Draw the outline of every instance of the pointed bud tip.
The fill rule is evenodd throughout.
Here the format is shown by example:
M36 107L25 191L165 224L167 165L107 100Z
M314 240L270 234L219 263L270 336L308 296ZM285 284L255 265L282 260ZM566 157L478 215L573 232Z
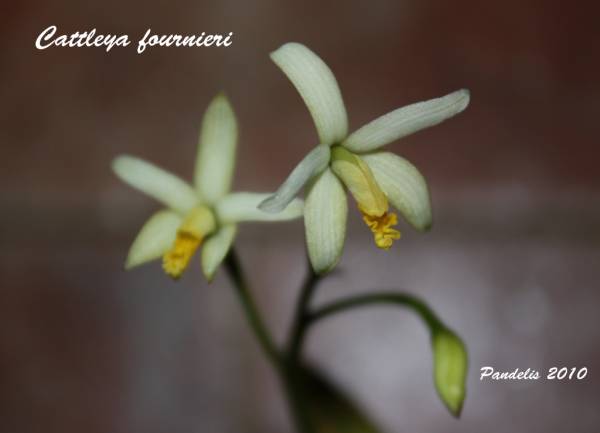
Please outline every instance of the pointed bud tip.
M462 401L460 405L453 407L447 406L453 416L458 419L460 418L462 413L463 405L464 400Z
M466 349L461 339L448 329L441 329L436 331L433 336L432 343L434 354L434 379L436 388L440 397L453 416L459 418L466 394L466 382L468 366L468 358Z

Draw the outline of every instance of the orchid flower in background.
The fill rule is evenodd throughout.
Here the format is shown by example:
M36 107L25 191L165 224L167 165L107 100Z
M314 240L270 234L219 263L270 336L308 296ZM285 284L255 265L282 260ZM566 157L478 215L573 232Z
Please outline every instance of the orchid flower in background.
M178 279L188 266L194 254L203 243L201 262L203 273L208 280L212 279L218 267L227 255L236 235L237 223L247 221L280 221L293 219L302 216L303 204L301 200L292 200L280 214L270 214L257 209L257 205L270 194L241 192L229 193L233 176L238 135L237 122L232 107L225 96L219 94L210 104L203 117L196 161L193 187L178 177L152 164L131 156L118 156L113 163L113 170L124 182L154 198L168 207L154 214L144 225L131 246L125 265L128 269L162 257L164 271L173 278Z
M372 152L398 139L441 122L463 111L469 103L469 91L464 89L439 98L413 104L395 110L376 119L349 135L346 110L337 81L329 67L313 52L303 45L296 43L287 43L271 54L272 59L292 82L309 109L317 130L320 144L310 152L294 169L276 193L261 203L258 209L275 213L283 211L304 186L308 185L304 216L308 252L314 270L318 273L328 272L337 264L342 252L345 238L347 213L346 187L354 198L365 223L373 233L375 244L381 249L389 249L394 241L400 238L400 232L393 228L397 223L397 215L389 210L390 204L397 209L410 225L421 232L429 229L432 220L429 195L426 181L416 168L404 158L388 152Z

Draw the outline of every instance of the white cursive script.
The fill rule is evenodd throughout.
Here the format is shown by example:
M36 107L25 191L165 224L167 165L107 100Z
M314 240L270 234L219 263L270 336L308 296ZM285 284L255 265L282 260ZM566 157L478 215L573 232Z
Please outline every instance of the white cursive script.
M151 34L151 29L148 29L144 35L139 41L137 51L140 55L147 47L157 46L168 47L172 46L179 47L208 47L212 45L219 47L223 46L227 47L232 44L231 36L234 34L231 32L225 37L219 34L212 34L206 35L204 31L199 35L192 35L184 36L176 34L162 35Z
M130 43L129 36L125 34L120 35L102 34L98 34L95 28L90 31L78 32L70 34L57 35L57 26L51 25L42 31L38 36L35 42L35 47L40 50L44 50L51 47L67 47L72 48L95 47L105 47L107 53L114 47L127 47ZM161 35L153 34L149 28L138 42L137 47L137 53L141 54L149 47L157 46L162 47L208 47L212 46L221 47L229 47L232 43L233 31L226 34L207 34L203 32L199 35L181 35L177 34Z
M524 371L518 369L518 368L513 371L507 371L503 372L495 371L493 367L485 366L480 368L480 372L481 370L480 381L485 379L500 380L536 380L540 378L540 375L538 371L529 368Z
M100 47L105 46L108 53L114 46L120 46L124 47L130 44L127 35L104 35L100 34L96 35L96 29L86 32L76 32L70 35L61 35L55 38L54 37L57 31L57 27L53 25L42 31L36 40L35 45L37 49L43 50L52 46L71 47Z

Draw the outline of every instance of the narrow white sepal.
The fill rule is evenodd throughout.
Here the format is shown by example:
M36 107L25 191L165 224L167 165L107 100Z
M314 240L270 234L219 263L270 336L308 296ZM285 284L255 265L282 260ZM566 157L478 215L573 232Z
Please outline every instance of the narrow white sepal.
M128 269L156 259L162 256L172 245L176 237L177 231L183 219L175 212L168 210L161 210L153 215L143 226L130 248L126 261L125 268Z
M343 142L343 146L354 152L367 152L378 148L410 134L437 124L463 111L469 105L470 95L468 90L462 89L442 97L410 105L397 109L374 120L354 132Z
M210 236L203 246L201 254L201 260L202 270L204 275L208 281L212 280L216 271L226 256L234 240L237 230L237 226L234 224L228 224L222 226L214 235Z
M131 156L123 155L114 159L112 165L113 170L119 178L131 186L141 191L154 198L168 207L181 213L186 213L198 203L198 195L190 185L178 177L156 166L141 159Z
M216 205L216 211L219 221L229 223L234 223L248 221L281 221L293 219L300 217L303 212L303 201L299 199L293 199L280 213L271 213L263 211L258 207L260 203L270 196L270 193L258 193L238 192L229 194L221 199Z
M346 193L341 183L331 170L327 168L315 181L310 187L306 199L304 215L307 247L310 260L315 273L325 273L334 268L342 255L346 230L347 215L348 211Z
M238 129L235 115L228 99L221 93L212 100L204 115L201 128L195 170L195 186L202 198L211 204L229 192L231 185L234 171Z
M389 201L413 227L420 231L428 230L432 223L432 217L430 199L428 188L424 178L414 165L405 159L392 153L385 152L361 155L364 161L369 165L378 184L387 196Z
M330 159L330 147L326 145L319 145L306 155L306 156L293 170L288 177L275 193L267 198L259 204L259 208L263 211L271 213L280 212L285 208L312 177L321 172L328 166Z
M347 114L339 87L334 75L328 66L314 53L304 45L297 43L286 43L271 54L271 58L292 82L307 106L315 124L321 143L330 145L341 141L346 137L348 129Z

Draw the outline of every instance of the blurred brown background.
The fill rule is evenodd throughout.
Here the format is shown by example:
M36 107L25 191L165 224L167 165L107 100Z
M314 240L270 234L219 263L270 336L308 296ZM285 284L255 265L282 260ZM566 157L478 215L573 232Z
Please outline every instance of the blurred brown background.
M498 2L409 0L325 2L262 1L92 2L6 2L2 5L0 49L0 188L0 433L67 432L291 432L277 381L257 348L224 274L207 286L196 264L179 283L171 283L156 263L127 273L121 269L129 244L143 222L158 205L121 184L109 170L111 158L123 152L141 156L191 179L199 121L210 98L224 88L236 107L242 131L235 188L271 191L316 141L316 133L304 104L280 71L270 61L267 54L286 41L302 41L322 56L338 76L353 128L397 107L466 87L471 89L472 105L458 118L389 146L415 163L428 178L433 197L435 226L426 236L408 230L390 253L376 251L355 213L352 217L341 271L322 284L319 301L374 288L402 288L423 296L469 344L471 364L469 392L461 421L450 419L432 387L430 352L426 330L409 312L375 308L333 319L311 334L307 355L349 391L391 432L593 432L599 429L600 355L599 340L600 180L598 140L600 111L599 8L595 2L512 0ZM304 268L302 223L244 226L237 245L245 265L252 270L253 289L278 338L283 338ZM133 46L111 50L63 48L35 50L36 35L53 23L62 34L97 28L100 33L127 33L135 43L148 27L159 33L235 32L230 48L151 48L139 56ZM583 381L478 382L478 369L487 364L501 370L587 366L589 375Z

